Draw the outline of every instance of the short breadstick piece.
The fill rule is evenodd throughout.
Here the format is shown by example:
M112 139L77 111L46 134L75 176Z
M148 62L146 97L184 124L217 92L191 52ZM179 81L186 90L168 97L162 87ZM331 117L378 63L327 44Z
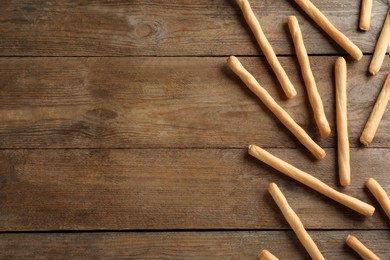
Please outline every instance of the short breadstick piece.
M318 8L309 0L294 0L313 21L320 27L337 43L348 53L356 60L360 60L363 55L362 51L348 38L334 26Z
M360 137L360 142L365 145L369 145L372 141L378 128L387 106L390 96L390 72L387 76L386 80L378 97L364 128L364 129Z
M262 260L278 260L278 258L272 254L272 253L265 249L261 251L259 255L259 259Z
M268 187L269 192L281 211L283 215L295 233L299 240L311 257L311 258L316 260L321 259L325 259L312 239L305 229L301 221L297 215L290 206L287 201L285 197L279 188L275 183L270 183Z
M348 236L346 239L346 242L349 247L350 247L360 255L363 259L372 260L379 260L381 259L377 256L370 250L361 243L355 236L349 235Z
M237 74L250 90L260 98L261 100L274 114L297 138L308 150L310 150L317 159L321 159L325 157L326 154L324 150L310 138L310 136L305 132L303 128L299 126L283 108L279 106L269 93L262 87L260 85L252 75L245 69L237 58L232 56L227 59L228 66L232 69L235 74Z
M248 1L249 0L236 0L237 3L242 11L243 14L246 21L253 33L261 49L277 78L285 93L288 98L292 98L296 96L297 92L292 84L285 71L281 65L271 45L265 35L261 27L259 22L254 14Z
M374 207L364 202L352 197L337 191L313 176L305 172L274 156L268 152L261 148L255 145L250 145L248 150L249 154L284 174L313 189L314 190L344 205L349 208L358 212L366 216L370 216L374 213L375 209Z
M359 26L361 30L368 31L370 26L371 15L372 7L372 0L362 0L361 9Z
M296 53L301 69L301 71L307 91L309 100L313 111L314 117L320 133L322 137L326 137L330 135L331 130L325 114L323 104L317 88L315 80L311 69L308 55L304 44L302 35L300 27L297 18L294 16L288 16L288 24L295 48Z
M387 14L382 30L378 39L376 45L369 68L369 72L373 75L377 74L379 71L383 63L390 41L390 12L387 12Z
M386 192L376 180L372 178L369 178L366 182L366 186L374 196L381 206L382 208L385 212L389 219L390 219L390 199Z
M339 178L341 186L346 186L350 184L350 151L348 134L347 111L347 99L346 95L347 68L346 63L344 58L340 57L336 60L335 69L335 74L336 96L336 119L337 127L338 149L338 158Z

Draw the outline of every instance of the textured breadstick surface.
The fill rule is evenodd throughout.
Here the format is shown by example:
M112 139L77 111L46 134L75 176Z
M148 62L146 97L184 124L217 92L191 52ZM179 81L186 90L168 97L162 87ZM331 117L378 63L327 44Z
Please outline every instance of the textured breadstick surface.
M368 31L370 27L371 14L372 8L372 0L362 0L360 18L359 23L359 27L361 30Z
M375 48L370 65L369 66L369 72L373 75L377 74L381 68L390 42L390 12L387 12L387 15L379 37L376 44Z
M366 186L374 196L381 206L384 211L390 220L390 199L387 193L386 192L376 180L372 178L369 178L366 182Z
M369 249L354 236L350 235L349 234L346 240L347 245L349 246L359 254L363 259L374 260L379 260L381 259L377 256Z
M278 260L278 258L270 252L267 250L265 249L261 251L259 255L259 260Z

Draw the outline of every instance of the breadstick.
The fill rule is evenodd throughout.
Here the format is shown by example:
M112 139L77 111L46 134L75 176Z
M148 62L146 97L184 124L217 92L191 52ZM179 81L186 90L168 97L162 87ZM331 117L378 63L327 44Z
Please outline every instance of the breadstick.
M232 69L234 73L238 75L241 79L253 93L257 95L260 99L273 113L297 138L308 150L310 150L317 159L321 159L325 157L326 154L324 150L310 138L310 136L305 132L303 128L299 126L283 108L279 106L269 93L262 87L260 85L252 75L245 69L237 58L232 56L227 59L228 66Z
M301 30L297 18L294 16L288 16L288 24L295 48L296 53L301 69L301 71L307 91L309 100L313 111L314 117L320 133L322 137L326 137L330 135L331 130L325 114L323 104L320 96L318 92L315 80L311 69L309 60L303 40Z
M272 253L265 249L264 250L263 249L259 255L259 259L262 260L278 260L278 258L272 254Z
M360 137L360 142L365 145L369 145L372 141L379 126L381 120L386 109L390 96L390 72L387 76L386 80L378 97L364 128L364 129Z
M349 235L348 236L346 239L346 242L349 247L350 247L364 259L371 260L379 260L381 259L377 256L370 250L361 243L355 236Z
M375 179L371 178L369 178L366 182L366 186L374 196L381 206L382 208L385 212L389 219L390 219L390 199L386 192L385 191Z
M362 0L361 9L359 26L361 30L368 31L370 26L371 15L372 5L372 0Z
M336 116L338 143L338 158L339 178L341 186L346 186L350 184L350 157L347 121L347 104L346 91L347 69L345 60L341 56L336 60L335 69L335 74L336 96Z
M338 202L343 205L364 215L370 216L374 213L375 209L374 207L364 202L335 190L326 184L322 182L318 179L307 173L301 170L274 156L263 149L255 145L250 145L248 150L249 154L284 174L313 189L318 192Z
M390 41L390 13L388 12L381 32L379 37L377 41L373 56L371 62L369 66L369 72L373 75L377 74L379 71L383 63Z
M253 33L260 47L268 62L276 76L287 97L291 98L295 97L297 93L295 89L282 66L277 58L275 53L273 49L265 35L261 27L259 22L254 14L248 1L249 0L236 0L236 1L240 8L246 21Z
M297 215L290 206L287 201L285 197L281 191L275 183L270 183L268 187L269 192L281 211L283 215L295 233L299 240L311 257L311 258L316 260L319 259L325 259L312 239L305 229L301 221Z
M320 27L337 43L348 53L356 60L360 60L363 55L362 51L348 38L334 26L318 8L309 0L294 0L313 21Z

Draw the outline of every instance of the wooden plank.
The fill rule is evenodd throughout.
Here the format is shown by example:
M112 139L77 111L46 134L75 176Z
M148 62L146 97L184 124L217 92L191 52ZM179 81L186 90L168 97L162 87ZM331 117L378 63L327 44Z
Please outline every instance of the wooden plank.
M112 148L175 147L244 147L251 143L256 143L265 147L303 147L296 139L243 84L227 67L225 57L205 58L176 58L0 58L0 65L0 148ZM298 92L298 97L287 101L264 58L240 58L244 65L308 133L323 147L335 147L334 97L333 68L336 57L311 57L313 70L332 130L331 136L323 140L317 131L300 74L296 59L292 57L285 57L280 59ZM386 59L382 70L376 77L368 77L367 70L370 59L370 55L359 62L348 61L348 108L350 143L352 147L360 147L358 139L390 67L390 60ZM390 114L386 112L371 147L390 147Z
M147 0L125 1L68 1L64 0L42 1L3 0L0 4L0 56L160 56L217 56L234 54L239 55L257 55L261 53L236 4L232 1L217 0L213 1L203 0L194 2L190 0L170 1L151 1ZM297 15L300 22L309 54L335 54L344 52L317 27L292 1L280 0L262 1L251 1L252 6L277 54L293 54L292 43L287 30L286 19L287 15ZM384 0L374 0L370 31L363 33L357 29L360 10L360 1L352 0L315 0L314 2L332 22L366 53L372 53L388 7Z
M288 178L250 157L244 149L100 149L30 149L28 150L0 150L0 157L0 231L79 230L147 230L180 229L285 229L289 227L265 188L271 182L276 182L282 189L288 200L307 228L324 229L389 229L385 214L379 209L373 217L367 218L334 202ZM342 190L346 193L376 206L375 200L364 188L364 182L369 177L374 177L390 194L390 182L388 175L390 156L387 149L352 149L351 154L352 185ZM328 155L323 161L314 161L307 159L307 155L295 149L269 149L269 151L317 177L339 190L335 149L327 149Z

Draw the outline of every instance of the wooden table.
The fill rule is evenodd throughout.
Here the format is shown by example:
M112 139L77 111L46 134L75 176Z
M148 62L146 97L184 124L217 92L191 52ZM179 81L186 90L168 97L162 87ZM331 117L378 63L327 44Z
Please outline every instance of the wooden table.
M278 184L327 259L354 259L358 256L344 244L347 234L356 236L383 259L389 258L390 223L376 201L363 186L367 177L374 177L390 193L390 112L386 112L373 143L368 149L359 144L358 139L390 67L390 60L386 58L380 73L374 77L368 75L367 68L388 7L387 0L374 0L370 32L358 31L360 0L312 0L329 19L355 43L361 48L365 55L358 63L347 57L348 73L348 117L351 154L352 184L345 189L338 185L335 123L334 64L336 57L345 53L331 40L290 0L265 0L251 1L253 9L299 94L295 99L287 101L234 1L211 0L154 1L140 0L128 1L2 0L0 7L0 258L42 258L221 259L256 259L258 252L266 248L282 259L300 259L308 256L266 190L269 181ZM374 205L377 209L373 217L366 218L334 202L288 178L250 157L246 152L248 144L258 144L283 159L310 173L339 190ZM326 159L318 161L291 135L227 67L226 58L230 55L241 56L242 63L292 116L327 152ZM296 15L299 20L315 77L333 131L327 140L320 137L314 122L286 23L287 15Z

